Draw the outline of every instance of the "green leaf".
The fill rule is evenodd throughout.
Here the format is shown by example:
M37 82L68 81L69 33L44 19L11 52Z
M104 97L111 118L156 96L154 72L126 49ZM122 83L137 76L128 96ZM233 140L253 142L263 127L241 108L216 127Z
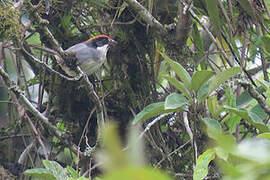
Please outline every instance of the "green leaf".
M218 108L218 103L217 96L215 95L208 97L206 101L209 112L212 116L212 117L217 118L219 118L220 108Z
M244 91L244 92L240 94L236 100L236 106L240 106L245 104L251 101L252 99L253 101L253 99L248 92L249 91ZM265 91L263 86L260 86L256 88L256 91L260 92L258 93L263 93Z
M233 89L228 86L227 86L225 91L226 101L226 105L230 106L231 107L236 107L236 99L233 92Z
M250 4L249 1L245 0L237 0L240 4L242 8L246 11L248 15L251 15L249 16L256 18L254 19L258 19L256 17L256 14Z
M215 76L211 79L208 93L209 94L211 93L223 83L230 78L231 78L237 74L241 71L241 67L237 66L238 67L233 67L221 72L220 72Z
M261 120L263 123L263 120L267 118L268 116L266 112L265 114L265 112L259 104L257 104L252 108L251 108L250 112L251 112L257 115Z
M265 139L253 138L254 139L250 139L242 141L238 146L235 152L236 155L238 156L246 159L252 161L253 165L256 164L264 164L268 166L266 167L269 167L270 153L270 141L269 139Z
M258 79L259 83L262 85L265 90L269 89L270 87L270 82L264 81L266 80Z
M41 45L40 37L39 33L35 33L31 35L26 41L31 44L37 45Z
M49 170L51 174L53 174L56 179L59 180L65 180L69 178L67 171L60 165L56 162L54 161L44 160L42 161L44 166L45 166L47 170Z
M237 108L227 107L229 106L224 106L224 108L233 113L234 113L239 116L246 120L246 121L257 128L261 131L264 132L268 132L269 130L269 128L263 123L263 119L259 118L259 116L258 116L254 113L249 111L243 110Z
M270 53L270 35L267 35L262 38L262 39L264 46L265 50L269 53Z
M209 90L209 80L207 83L202 86L199 90L197 94L197 97L199 102L197 103L200 103L204 101L208 96L209 98L208 94Z
M207 10L210 17L210 21L212 22L214 29L214 30L219 38L220 39L221 39L220 37L220 33L221 21L222 21L219 17L219 10L217 0L206 0L205 3L206 1Z
M207 128L207 132L209 137L213 139L214 139L218 136L217 135L222 133L222 128L220 124L219 125L218 121L210 118L203 118L202 121L206 124Z
M70 166L67 166L66 168L67 172L71 175L72 178L79 178L80 177L79 173L75 172L77 171L75 170Z
M103 180L122 180L120 179L127 180L173 180L169 176L164 173L163 173L156 169L154 171L152 168L142 167L125 167L127 168L122 168L118 170L116 170L108 174L101 178Z
M196 23L193 23L193 33L194 31L193 36L194 42L196 49L198 52L199 60L201 57L202 59L204 55L203 48L203 43L201 39L199 30Z
M224 160L225 161L227 161L229 157L229 153L225 151L224 152L224 148L223 150L222 148L218 146L218 147L215 148L216 153L217 157L218 157Z
M106 171L113 171L117 169L125 167L129 164L126 152L121 150L123 149L121 140L118 133L116 124L112 122L106 124L105 128L104 128L102 134L101 132L103 142L103 146L102 150L96 153L96 158L95 158L98 162L98 163L102 164L102 168Z
M257 138L261 138L270 139L270 133L262 133L257 136L255 137Z
M183 83L179 81L175 78L172 78L168 76L163 76L163 78L164 78L170 82L170 84L171 84L178 90L186 96L184 97L187 97L191 102L192 100L192 98L190 93Z
M189 74L182 65L181 65L177 62L172 60L166 55L165 54L160 52L163 58L168 62L170 66L173 70L181 80L184 84L186 88L190 90L191 86L191 78Z
M182 95L177 93L173 93L169 95L166 98L164 107L166 111L167 110L170 109L175 110L179 109L179 110L183 109L187 109L184 107L187 103L188 105L188 100Z
M193 177L194 180L201 180L205 178L208 173L208 166L211 160L212 161L215 157L215 150L213 149L209 149L206 151L201 155L199 157L196 162L196 166L194 170Z
M203 70L202 71L198 71L194 73L192 77L191 83L192 91L193 89L196 93L202 86L203 85L215 74L213 71L209 71Z
M229 127L229 131L232 135L233 132L235 132L236 127L239 122L240 122L242 118L240 116L236 115L229 114L227 117L228 117L226 121L226 119L223 120L225 120L227 125Z
M140 121L146 120L148 119L156 116L163 113L174 112L174 110L165 110L164 108L164 104L166 103L162 102L157 102L159 103L154 103L147 106L139 113L135 116L135 118L132 123L135 124L139 122Z
M33 169L30 169L25 171L24 174L30 176L38 177L39 178L43 178L47 180L56 180L56 179L52 173L48 170L43 168L37 168Z
M221 148L226 152L231 153L235 152L236 148L237 148L237 144L233 135L229 134L228 135L220 134L215 137L215 140L220 148Z

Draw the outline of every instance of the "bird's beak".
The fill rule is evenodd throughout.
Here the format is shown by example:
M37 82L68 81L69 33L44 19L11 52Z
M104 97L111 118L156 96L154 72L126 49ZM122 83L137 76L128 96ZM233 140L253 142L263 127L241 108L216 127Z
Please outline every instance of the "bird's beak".
M112 39L109 39L109 44L110 46L118 44L116 43L118 42Z

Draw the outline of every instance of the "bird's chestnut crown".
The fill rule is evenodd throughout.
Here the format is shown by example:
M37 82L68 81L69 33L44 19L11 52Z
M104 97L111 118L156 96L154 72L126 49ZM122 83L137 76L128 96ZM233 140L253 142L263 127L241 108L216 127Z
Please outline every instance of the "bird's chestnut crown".
M93 47L101 47L108 44L108 45L112 45L116 44L116 41L109 37L110 36L104 35L99 35L97 36L96 36L90 39L85 42L88 46Z

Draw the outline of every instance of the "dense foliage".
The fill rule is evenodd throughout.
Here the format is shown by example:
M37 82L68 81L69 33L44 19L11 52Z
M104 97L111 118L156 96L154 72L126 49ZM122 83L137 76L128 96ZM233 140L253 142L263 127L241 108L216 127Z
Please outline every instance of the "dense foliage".
M142 179L261 179L270 179L270 157L269 153L270 139L269 119L270 111L270 87L268 70L270 57L270 2L261 0L90 0L0 0L0 177L27 179L31 177L45 179L84 179L88 178L115 179L128 179L135 176ZM107 56L107 61L97 73L88 77L78 71L76 77L70 77L61 69L55 55L59 55L67 65L75 65L76 59L70 57L64 50L73 45L100 34L107 34L118 42L117 46L111 48Z

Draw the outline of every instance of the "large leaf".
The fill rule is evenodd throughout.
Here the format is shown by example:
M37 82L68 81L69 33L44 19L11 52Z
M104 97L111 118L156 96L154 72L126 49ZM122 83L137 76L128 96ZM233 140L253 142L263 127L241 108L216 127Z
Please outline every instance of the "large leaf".
M177 110L186 109L185 106L187 103L188 105L188 100L182 95L177 93L174 93L170 94L170 95L166 97L165 104L164 106L165 110L171 109L172 110Z
M208 166L211 161L215 158L215 150L213 149L209 149L206 151L202 154L201 154L197 160L195 170L194 168L193 179L196 180L201 180L205 178L205 177L208 173Z
M201 87L197 93L198 104L199 103L200 103L204 101L208 96L209 98L208 94L209 90L209 81Z
M241 67L237 66L238 67L233 67L226 70L218 73L215 77L212 78L210 84L208 94L212 93L213 91L223 83L230 78L231 78L237 74L241 71Z
M52 173L57 180L65 180L69 178L67 171L60 165L56 162L55 161L43 160L43 162L42 160L43 164L46 168L48 170Z
M243 110L237 108L227 107L229 106L224 106L224 108L233 113L234 113L244 119L252 125L259 129L260 131L265 132L269 132L269 128L263 123L263 119L262 119L254 113L249 111Z
M182 93L183 93L185 97L186 97L191 101L192 101L192 97L190 93L183 83L179 81L175 78L174 78L167 76L163 76L164 78L170 82L170 84L171 84L178 90Z
M36 168L34 169L30 169L25 171L24 173L25 175L32 176L48 180L56 180L55 176L48 170L43 168Z
M207 133L210 138L215 139L217 136L218 135L222 133L222 128L220 124L219 125L218 121L210 118L203 118L202 121L206 124L207 128Z
M135 124L139 122L140 121L142 121L156 116L160 114L169 112L173 112L175 110L165 110L164 108L164 104L166 103L162 102L157 102L159 103L154 103L147 106L139 113L135 116L135 118L132 123Z
M162 57L168 62L170 66L180 79L181 79L184 84L186 88L190 90L191 86L191 78L189 74L182 65L181 65L175 61L174 61L167 56L166 54L162 53L161 52Z
M212 71L201 70L203 71L198 71L194 73L192 77L191 83L192 91L193 89L196 93L202 86L202 85L206 83L214 74L214 72Z

